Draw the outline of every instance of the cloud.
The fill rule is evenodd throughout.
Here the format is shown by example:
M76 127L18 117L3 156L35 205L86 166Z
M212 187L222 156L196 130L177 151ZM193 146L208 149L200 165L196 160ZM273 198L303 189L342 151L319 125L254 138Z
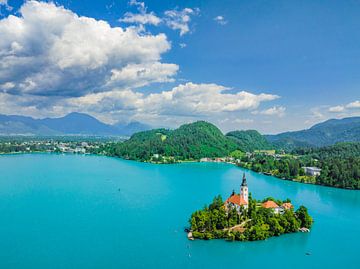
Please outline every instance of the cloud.
M185 8L181 10L176 9L170 10L165 11L163 17L159 17L153 12L148 13L147 8L144 2L140 2L135 0L131 0L129 3L130 6L136 6L138 13L128 12L118 21L133 24L137 24L144 25L148 24L156 26L163 23L171 29L180 31L180 37L190 32L190 27L191 17L199 15L201 9L195 8Z
M234 122L240 124L249 124L254 122L254 120L252 119L238 119L240 118L236 119L235 118Z
M349 103L345 105L339 105L331 107L328 110L329 112L334 113L346 112L350 110L353 110L360 109L360 101L358 100Z
M352 102L346 105L346 108L355 109L356 109L360 108L360 101L357 100L357 101Z
M282 106L275 106L268 109L260 111L255 111L251 113L256 115L258 115L256 114L271 116L275 116L282 117L286 114L285 113L286 108Z
M197 8L193 9L189 8L185 8L181 10L174 9L165 11L165 17L164 19L167 26L174 30L179 30L180 32L180 36L182 36L190 31L189 23L191 22L191 16L195 16L199 15L200 11L201 10Z
M125 13L124 17L118 20L121 22L130 23L136 23L144 25L147 24L155 25L156 26L158 25L163 21L158 17L153 12L147 13L147 9L144 2L139 2L135 0L130 0L129 5L133 6L137 6L137 9L139 13L135 14L130 12Z
M246 110L256 109L262 102L274 100L279 96L264 93L256 95L245 91L241 91L237 93L228 93L229 88L215 84L197 84L189 82L177 86L168 91L163 91L159 93L152 93L147 95L129 90L125 91L118 91L90 94L86 96L78 98L73 98L68 102L73 106L79 105L79 108L89 111L105 112L110 111L132 111L134 115L145 114L168 116L193 117L200 117L206 115L213 115L219 113L223 113Z
M342 112L346 109L345 108L344 106L333 106L335 107L330 107L329 110L329 112L336 113Z
M180 48L184 48L188 45L186 43L179 43Z
M119 20L121 22L130 23L149 24L157 26L158 25L161 23L161 19L154 14L155 13L138 14L134 14L130 12L126 12L124 18L123 18Z
M215 17L214 20L216 22L221 25L226 25L228 22L223 16L219 15Z
M179 68L176 64L161 63L161 55L170 49L170 43L164 34L153 35L140 33L138 29L133 27L126 28L116 27L111 27L107 22L77 15L71 11L55 4L35 1L27 1L19 10L19 16L10 15L6 18L0 20L0 83L2 90L8 93L17 95L22 94L44 96L81 96L91 93L111 90L115 87L134 88L156 82L162 82L171 81Z
M236 123L252 123L243 114L259 109L262 103L278 99L279 96L265 93L255 94L245 90L239 91L217 84L184 82L165 91L160 91L149 87L140 91L139 88L160 83L175 82L175 76L180 68L177 64L162 62L162 55L171 49L171 45L165 34L153 35L142 30L142 24L125 28L110 26L107 22L87 17L79 16L70 10L52 3L35 1L27 1L22 6L16 16L12 15L0 20L0 113L30 115L36 117L47 117L60 116L75 111L88 113L110 123L121 119L132 119L147 120L151 123L166 125L182 123L197 119L218 120L229 116ZM199 14L199 10L186 8L182 10L173 10L165 12L164 22L174 29L180 31L180 36L190 32L191 17ZM144 2L130 1L132 5L147 12ZM180 43L179 47L184 47L186 43Z

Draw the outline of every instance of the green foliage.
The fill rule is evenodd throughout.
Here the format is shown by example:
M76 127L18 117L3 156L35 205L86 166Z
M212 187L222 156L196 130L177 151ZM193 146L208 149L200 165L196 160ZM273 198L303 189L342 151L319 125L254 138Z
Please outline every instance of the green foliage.
M273 149L273 147L258 131L254 130L247 130L245 131L233 131L226 134L226 136L234 140L237 144L240 150L244 152L252 152L255 150L260 150Z
M239 150L236 150L230 153L230 157L241 160L241 159L245 157L246 155L243 151Z
M295 213L300 222L300 225L301 227L310 228L313 222L313 220L310 215L309 215L306 207L302 206L301 205Z
M255 171L273 175L277 177L308 183L351 189L360 189L360 143L356 142L349 142L347 143L341 143L330 146L319 148L303 148L294 150L291 155L284 155L279 157L262 154L254 154L251 158L243 157L238 165L251 169ZM322 169L320 176L314 177L305 175L303 168L305 166L315 166Z
M272 209L268 209L261 207L260 201L253 199L250 193L249 198L249 206L248 210L243 209L240 214L234 209L226 212L223 206L223 202L220 196L215 197L210 205L201 210L195 211L191 216L189 221L194 238L207 240L217 238L224 238L231 241L248 241L263 240L273 236L278 236L285 233L292 233L298 231L300 227L310 228L313 222L306 208L302 206L295 212L292 210L285 210L283 214L276 214ZM290 202L290 200L281 201L273 200L280 204L286 202ZM231 228L240 224L240 229L229 229Z
M176 130L158 129L137 133L133 135L130 139L122 143L114 144L110 151L113 155L129 159L144 161L149 161L155 153L163 156L171 156L178 160L197 160L203 157L220 157L227 156L237 148L236 144L230 139L224 136L220 130L212 124L202 121L183 125Z

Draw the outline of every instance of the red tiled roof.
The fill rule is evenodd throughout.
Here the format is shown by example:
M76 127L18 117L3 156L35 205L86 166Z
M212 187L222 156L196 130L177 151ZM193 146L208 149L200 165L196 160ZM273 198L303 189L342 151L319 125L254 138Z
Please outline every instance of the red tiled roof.
M247 205L248 203L243 199L244 198L239 196L241 195L234 194L232 195L226 200L225 204L230 203L239 205L239 206L243 205Z
M269 200L265 202L262 204L262 207L267 208L275 208L280 207L273 201Z
M289 209L293 208L293 205L290 203L283 203L282 206L284 208L289 210Z

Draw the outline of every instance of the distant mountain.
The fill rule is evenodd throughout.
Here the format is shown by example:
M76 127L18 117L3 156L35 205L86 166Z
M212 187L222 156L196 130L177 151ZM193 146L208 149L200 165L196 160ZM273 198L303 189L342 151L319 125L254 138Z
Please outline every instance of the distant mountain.
M185 124L174 130L162 129L155 129L134 134L130 139L122 143L118 143L113 150L114 155L125 158L145 161L150 159L155 154L159 154L165 156L173 156L183 160L186 159L199 159L203 157L219 157L228 156L229 153L237 148L236 143L231 139L223 135L223 133L215 126L207 122L201 121L200 121L189 124Z
M95 118L87 114L74 112L60 118L48 118L39 120L40 123L57 132L63 134L76 134L85 135L89 134L94 135L115 135L119 134L118 130L115 127L101 122Z
M42 136L61 135L116 135L129 136L135 132L142 130L149 129L150 127L144 124L137 122L131 122L122 126L106 124L87 114L74 112L63 117L57 118L34 119L34 118L22 116L6 115L0 115L0 135L38 135Z
M251 152L255 150L262 150L273 149L274 147L267 141L265 137L255 130L247 130L245 131L233 131L226 134L226 136L234 140L234 142L238 145L239 149L245 152Z
M115 127L119 130L121 134L128 136L130 136L135 133L152 129L152 127L151 126L140 122L134 121L131 122L126 124L122 123L118 123L113 125Z
M332 145L339 142L360 142L360 117L348 117L350 118L337 119L333 119L317 124L313 126L309 129L299 131L291 132L287 132L275 135L269 135L265 136L269 142L274 144L279 147L287 148L304 147L310 147L315 146L315 147Z

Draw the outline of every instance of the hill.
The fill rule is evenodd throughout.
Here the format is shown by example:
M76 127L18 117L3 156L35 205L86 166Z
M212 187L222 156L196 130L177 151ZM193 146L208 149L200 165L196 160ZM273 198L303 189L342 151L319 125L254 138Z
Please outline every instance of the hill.
M102 122L88 114L73 112L63 117L57 118L34 119L30 117L11 115L0 115L0 135L33 135L37 136L68 135L110 135L115 136L119 135L124 136L129 136L136 132L143 130L150 129L150 126L137 122L131 122L127 124L122 124L110 125Z
M238 147L233 140L223 135L221 131L215 126L207 122L199 121L194 123L182 125L177 129L173 130L163 129L157 129L136 133L127 141L115 145L111 152L114 155L125 158L145 161L149 160L156 154L169 157L174 157L180 160L199 159L203 157L221 157L226 156Z
M289 149L297 147L316 147L332 145L339 142L360 142L360 117L350 117L348 118L338 119L334 119L328 120L322 123L317 124L306 130L297 131L293 132L287 132L275 135L269 135L265 136L269 142L274 144L278 147L282 148Z
M255 130L247 130L245 131L233 131L226 134L226 136L234 140L234 142L238 145L239 149L245 152L252 152L255 150L262 150L273 149L274 147L267 141L265 137Z
M122 123L120 122L113 125L113 126L117 128L122 135L130 136L135 133L152 129L153 128L149 125L140 122L134 121L132 121L128 123Z

